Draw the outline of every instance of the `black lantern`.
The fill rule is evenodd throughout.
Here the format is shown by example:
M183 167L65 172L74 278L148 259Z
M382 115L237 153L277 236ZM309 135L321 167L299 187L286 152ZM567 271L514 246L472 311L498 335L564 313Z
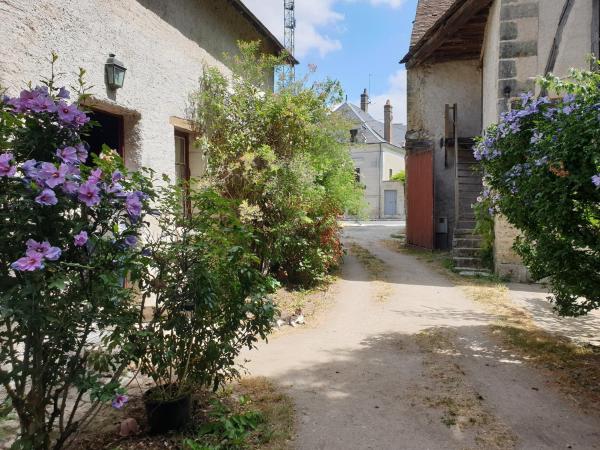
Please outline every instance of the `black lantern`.
M111 53L105 64L106 81L110 89L116 90L123 87L126 69L123 63L115 58L115 55Z

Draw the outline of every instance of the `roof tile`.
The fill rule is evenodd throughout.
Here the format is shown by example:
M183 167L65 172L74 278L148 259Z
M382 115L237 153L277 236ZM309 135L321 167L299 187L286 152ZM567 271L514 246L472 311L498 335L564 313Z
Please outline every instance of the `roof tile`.
M455 2L457 0L419 0L412 32L411 41L411 48L416 45L419 41L426 33L443 15Z

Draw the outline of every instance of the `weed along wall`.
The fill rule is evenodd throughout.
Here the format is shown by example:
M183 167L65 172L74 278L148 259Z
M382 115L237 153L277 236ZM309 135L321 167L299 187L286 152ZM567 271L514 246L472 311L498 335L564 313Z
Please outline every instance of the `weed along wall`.
M196 87L204 64L227 71L222 52L237 53L237 40L263 40L263 52L273 54L279 51L277 44L234 6L234 2L216 2L209 0L147 0L120 2L91 1L83 2L9 0L4 2L0 15L0 38L3 44L0 48L0 84L13 96L24 87L24 80L37 81L49 68L47 60L52 50L59 55L58 69L67 75L60 81L67 86L74 84L76 70L82 66L87 72L87 79L93 87L91 104L100 111L117 116L121 121L120 130L115 131L115 140L120 141L125 161L129 169L144 166L175 176L176 157L174 143L174 131L190 132L185 126L171 122L171 118L187 118L187 97ZM127 68L123 88L116 90L109 90L105 84L104 65L109 53L115 53ZM265 77L271 87L273 82L272 73L266 73Z

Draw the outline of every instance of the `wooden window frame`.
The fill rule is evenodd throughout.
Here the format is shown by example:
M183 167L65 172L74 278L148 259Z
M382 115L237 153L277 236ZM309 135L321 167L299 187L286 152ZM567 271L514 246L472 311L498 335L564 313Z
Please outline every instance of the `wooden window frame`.
M591 50L597 60L600 58L600 0L593 0L592 13L592 30L591 28L592 49ZM592 66L597 70L595 62Z
M176 129L174 131L174 138L179 138L183 139L184 145L184 160L183 164L184 174L183 178L184 186L184 197L183 201L186 214L191 214L191 202L189 194L190 188L191 171L190 162L190 133ZM176 172L177 182L181 180L178 173ZM175 167L178 172L177 164L177 154L176 156ZM174 150L177 151L176 147Z

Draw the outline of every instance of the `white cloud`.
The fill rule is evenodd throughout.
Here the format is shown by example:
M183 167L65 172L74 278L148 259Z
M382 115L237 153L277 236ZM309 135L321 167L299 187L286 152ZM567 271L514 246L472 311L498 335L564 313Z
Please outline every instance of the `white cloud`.
M342 42L329 34L325 30L332 30L336 31L342 28L345 18L343 14L335 10L335 6L340 3L358 1L367 1L373 5L383 5L398 9L406 0L298 0L296 4L296 18L297 24L295 57L302 58L311 51L316 50L322 58L327 54L342 48ZM283 42L283 0L242 0L271 31Z
M406 101L407 97L406 76L406 69L399 69L393 74L389 76L386 90L381 94L376 95L370 98L369 113L378 120L383 121L384 115L384 106L388 98L393 106L393 111L394 123L402 123L406 124L407 107ZM360 99L355 103L360 105Z

